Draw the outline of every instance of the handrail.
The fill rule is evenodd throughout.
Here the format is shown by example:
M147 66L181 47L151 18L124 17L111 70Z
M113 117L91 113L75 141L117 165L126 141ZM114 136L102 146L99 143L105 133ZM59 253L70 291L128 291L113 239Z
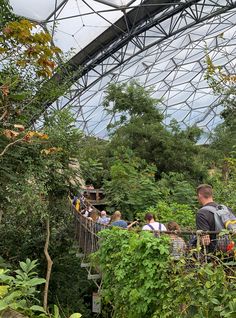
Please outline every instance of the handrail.
M105 229L112 228L108 225L103 225L93 221L84 216L80 213L74 209L73 210L75 216L76 230L76 238L78 242L79 246L83 253L87 255L92 253L98 250L99 246L99 232ZM188 248L191 248L191 240L195 238L195 244L199 246L203 246L202 241L207 234L215 238L210 241L217 245L221 244L222 251L228 251L227 248L228 244L231 242L228 237L232 234L236 234L232 232L227 232L227 236L223 235L223 236L219 235L223 232L215 231L207 231L193 230L191 231L165 231L161 232L157 231L150 231L158 236L163 235L168 235L177 242L179 239L179 243L183 244L183 239L187 237L188 240L184 242ZM139 233L143 230L141 228L137 228L133 230ZM207 253L207 247L205 245L203 250L206 255ZM127 230L126 228L121 230Z

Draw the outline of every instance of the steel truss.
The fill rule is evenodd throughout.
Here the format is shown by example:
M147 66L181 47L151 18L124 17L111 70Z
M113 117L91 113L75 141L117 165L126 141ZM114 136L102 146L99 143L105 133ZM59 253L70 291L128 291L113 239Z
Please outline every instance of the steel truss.
M111 81L120 82L129 80L133 78L139 79L142 84L148 87L154 85L156 89L156 96L163 98L162 108L166 115L174 116L179 110L183 116L176 119L187 125L193 123L197 123L210 131L220 111L221 107L215 98L209 101L209 105L203 104L193 106L194 102L198 97L198 89L204 88L207 93L206 83L201 88L199 84L203 77L205 67L203 62L206 44L210 52L220 52L226 46L231 45L233 36L229 39L219 39L218 35L234 28L236 1L226 0L193 0L189 1L164 1L161 10L157 11L157 2L143 1L139 8L148 9L148 14L137 23L137 19L130 19L131 15L124 12L124 18L126 22L126 32L123 27L117 31L114 38L104 45L98 43L93 52L86 54L86 49L79 53L68 62L74 69L78 68L78 72L74 77L74 82L67 94L59 99L53 106L59 109L70 106L77 115L79 125L89 134L96 134L103 138L106 134L106 125L117 118L108 118L102 107L103 92ZM192 87L190 98L179 99L180 92L186 96L186 88L177 89L175 94L176 78L181 82L179 78L179 72L183 66L191 65L191 61L186 64L180 58L181 52L186 55L185 59L194 60L195 70L186 69L185 75L189 72L192 76L182 80L182 84L188 84ZM232 50L228 63L233 63L235 55ZM175 98L175 102L170 100Z

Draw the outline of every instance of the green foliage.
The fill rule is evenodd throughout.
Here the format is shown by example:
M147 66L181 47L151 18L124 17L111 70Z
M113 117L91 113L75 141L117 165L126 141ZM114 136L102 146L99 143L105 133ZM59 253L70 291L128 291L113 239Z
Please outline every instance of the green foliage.
M157 167L156 175L159 179L162 172L180 172L184 173L191 178L195 177L201 180L204 176L204 167L198 158L201 148L195 144L199 139L201 132L196 126L189 127L184 130L180 128L176 121L172 121L169 127L165 127L162 122L163 117L157 107L158 101L151 96L151 91L144 88L135 82L124 84L111 84L108 88L107 93L104 99L104 105L107 112L115 115L120 116L120 120L109 128L112 128L111 141L108 146L108 154L112 156L116 153L118 148L124 147L133 151L136 156Z
M78 251L78 247L74 246L74 228L72 223L70 231L63 231L60 236L57 235L58 244L55 244L51 252L53 256L53 270L50 285L49 303L51 304L55 303L62 309L64 317L68 317L73 312L79 311L86 318L91 318L91 300L94 289L94 284L92 281L88 281L87 276L87 272L80 267L81 262L76 255Z
M189 182L185 174L179 173L171 172L167 174L163 173L162 172L161 178L157 183L157 185L160 190L162 194L161 199L167 202L176 202L182 204L188 204L192 206L193 207L195 207L196 203L196 188L194 184L193 186L193 182L190 181Z
M146 317L154 311L156 300L160 297L163 284L160 279L158 283L158 277L163 279L167 278L168 273L164 274L163 267L167 269L168 265L169 245L169 241L168 237L164 237L157 239L153 239L153 234L144 231L140 236L134 232L124 231L117 229L103 231L101 234L101 245L99 251L95 254L94 258L97 265L99 264L103 277L103 286L102 293L105 303L111 302L114 310L114 317Z
M133 216L143 219L146 212L153 212L157 219L165 223L174 220L184 227L193 227L196 220L192 211L196 206L196 199L195 188L191 183L187 182L182 174L172 173L168 174L162 174L162 179L156 182L155 179L156 168L152 165L147 165L145 161L135 157L132 152L129 152L125 149L120 148L119 160L114 161L110 171L110 180L105 181L104 185L107 200L110 206L121 210L123 215L127 217Z
M201 159L201 147L196 144L199 139L201 135L201 130L195 126L190 126L183 130L176 121L173 120L163 136L163 147L161 148L162 152L156 147L153 154L157 161L157 167L160 172L174 172L183 173L187 178L194 179L198 182L204 177L204 165ZM159 138L156 134L156 138Z
M146 164L144 160L141 160L133 156L132 152L126 153L120 149L121 153L125 158L114 161L110 171L110 180L105 181L104 186L107 200L111 206L122 210L123 214L127 217L128 213L135 212L140 210L144 211L148 207L156 203L158 197L160 192L156 186L155 181L155 174L156 170L155 166Z
M1 159L0 177L1 191L1 207L3 215L0 225L1 236L0 247L0 254L7 260L11 259L11 264L15 265L18 260L27 257L39 259L41 275L45 276L45 257L43 253L46 232L45 225L45 218L50 217L50 248L49 252L56 265L60 260L66 269L66 262L71 262L71 258L65 258L74 240L72 223L73 218L69 211L68 199L67 195L71 187L79 188L79 182L74 176L79 173L70 166L71 160L77 159L79 153L78 144L82 135L80 131L74 127L74 122L68 110L50 114L42 132L22 132L23 135L29 134L29 139L9 149ZM64 292L59 291L63 286L63 279L60 285L55 284L53 273L51 282L54 287L53 293L54 297L49 296L50 301L64 307L68 315L79 308L85 313L89 311L84 304L83 296L86 292L86 288L80 290L81 279L76 280L75 286L76 294L79 298L70 302L70 297L64 296ZM66 282L70 280L67 272L60 271ZM73 267L67 270L73 272L77 262L73 262ZM0 141L5 142L3 135Z
M100 188L102 184L102 180L104 176L104 171L102 163L99 160L91 158L87 158L86 160L82 161L81 162L81 166L82 174L86 184L91 184L96 188Z
M59 87L54 82L47 85L46 91L42 89L44 84L52 75L54 70L57 65L57 56L60 51L60 49L52 44L50 33L40 29L36 30L36 24L24 19L15 18L7 1L1 0L1 15L2 17L0 25L0 56L1 60L0 83L0 133L2 126L10 128L15 124L28 124L35 115L41 114L43 105L40 104L42 99L47 100L53 96L58 96L60 92L65 91L66 84ZM61 71L58 68L58 73Z
M109 173L108 171L111 159L108 153L107 149L109 142L105 140L91 136L84 136L79 143L80 152L79 156L81 171L86 184L93 184L95 188L101 188L103 185L103 181L109 177Z
M9 274L9 270L0 269L0 284L3 286L0 286L0 313L4 310L10 308L16 310L20 310L33 317L35 311L40 312L38 311L44 312L43 308L37 305L40 301L35 297L38 293L37 289L38 285L44 284L46 279L38 278L37 273L35 271L36 265L37 267L37 262L26 259L26 262L20 262L20 269L16 270L14 275Z
M139 118L148 119L152 118L159 122L162 120L162 117L156 106L160 101L152 97L153 89L146 89L137 82L132 80L129 84L124 83L120 84L111 83L108 87L106 93L103 103L104 107L110 114L114 115L123 112L119 122L114 125L109 127L111 128Z
M170 245L170 240L168 236L164 235L159 238L154 238L152 234L145 230L139 234L131 231L123 231L119 229L103 230L101 234L100 248L92 257L93 263L100 268L103 275L103 284L101 293L104 304L111 303L114 313L112 317L126 318L135 318L139 317L148 318L157 318L161 317L166 318L187 318L191 317L196 318L208 318L235 317L235 298L236 294L235 283L235 273L232 271L216 257L214 263L206 263L200 264L191 254L184 259L181 259L177 262L172 259L169 251Z
M165 224L171 221L177 222L181 227L182 225L182 229L193 229L195 226L195 216L192 209L189 205L185 204L181 204L174 202L166 203L168 202L163 201L159 201L156 205L156 206L148 208L145 212L137 213L137 217L143 220L146 213L152 213L157 221L158 221Z
M216 170L210 180L210 183L214 185L214 194L216 202L223 203L230 207L235 211L236 211L236 197L234 189L235 189L236 183L236 158L230 157L232 158L225 158L224 161L225 166L226 170L224 178L223 179L222 174L221 170L220 172Z
M218 128L210 146L204 148L197 145L201 132L197 127L190 127L184 130L174 121L166 128L162 123L163 116L157 106L160 101L152 97L152 90L147 90L136 82L125 84L110 84L103 105L109 114L121 116L117 124L110 127L110 142L85 136L77 129L69 110L44 114L44 126L37 132L24 127L40 114L44 106L41 101L48 101L66 90L52 81L44 86L44 79L50 77L56 65L55 56L59 50L51 45L50 36L44 32L36 33L33 24L25 20L15 19L7 2L0 0L2 17L0 27L0 53L3 63L0 72L0 171L0 254L14 266L19 260L27 257L40 259L40 277L45 275L43 248L45 240L45 218L50 218L50 254L54 263L50 282L49 303L56 303L51 317L60 318L58 307L63 308L63 316L68 316L79 308L85 317L90 317L89 305L93 287L87 284L86 277L80 267L73 248L73 219L69 212L67 197L69 190L74 189L78 192L80 171L86 181L105 188L110 207L120 209L126 218L137 216L142 219L146 211L152 212L158 221L164 223L174 220L184 228L194 227L195 185L205 180L214 186L216 201L236 208L235 188L236 184L235 155L235 121L233 116L227 116L227 123ZM114 306L114 317L170 317L200 317L216 318L221 317L235 317L235 299L234 274L229 275L218 259L213 266L209 264L188 268L183 260L175 264L169 255L169 237L153 238L151 233L136 233L115 229L101 233L101 248L94 257L96 264L100 266L104 277L103 295L106 302ZM36 288L41 280L33 275L35 263L28 260L20 264L21 268L10 275L8 271L2 271L0 277L12 277L0 284L0 303L22 310L29 316L46 316L36 299ZM234 113L234 103L228 90L222 103ZM218 82L216 94L224 92ZM207 169L213 167L214 173L209 177ZM1 269L8 265L0 259ZM227 173L222 174L220 170L226 166ZM229 82L230 78L223 78L224 84ZM71 165L74 161L77 165L76 171ZM213 67L209 76L215 76Z
M232 117L235 121L236 111L236 105L235 101L236 89L235 82L236 84L236 77L234 73L234 69L224 68L223 65L216 65L213 60L209 54L207 54L206 59L207 68L205 76L208 82L209 87L210 87L215 95L220 97L220 103L225 107L221 114L226 121L226 123L231 121ZM227 53L225 56L227 60ZM226 65L228 64L226 61ZM207 47L206 50L207 52Z
M72 314L69 318L81 318L82 316L82 315L78 313L76 313Z
M216 264L203 264L199 266L196 261L194 268L187 270L184 262L177 264L173 274L171 285L164 303L164 306L160 309L165 311L164 317L192 317L196 318L205 317L212 318L229 317L233 318L235 315L235 298L236 292L234 284L235 276L231 276L231 273L227 274L227 265L225 266L216 259ZM157 318L160 314L160 310L157 310L153 317Z
M8 209L9 201L15 205L9 207L9 213L13 213L14 209L21 213L22 210L37 214L38 210L44 211L48 204L45 200L47 195L51 193L64 193L66 198L70 185L70 180L76 173L70 165L70 160L78 155L77 143L81 136L81 132L72 125L73 119L68 111L63 111L58 114L57 112L53 113L48 121L50 128L47 123L42 133L32 132L33 136L29 135L29 140L22 141L16 148L9 148L8 152L4 156L0 157L1 163L0 173L1 177L1 190L0 194L6 211ZM0 143L4 144L6 139L3 135L0 139ZM23 136L28 134L22 132Z
M20 262L20 268L12 272L7 269L0 269L0 315L5 311L13 310L17 312L21 312L28 317L38 317L45 318L49 317L56 318L61 318L58 307L55 304L53 307L53 312L49 314L45 312L44 308L40 305L38 286L45 283L45 279L39 278L35 270L38 265L37 261L31 261L30 259L26 259L26 262ZM70 317L78 318L83 316L78 313L73 313Z
M8 0L0 0L0 9L1 7L0 16L0 28L4 27L6 23L10 22L8 21L13 21L17 20L17 17L12 13L12 9L10 5Z
M218 164L222 164L222 163L225 159L225 158L229 157L231 153L235 150L236 138L236 119L232 117L231 120L229 120L217 126L211 139L210 150L212 153L213 151L214 158L217 163Z
M76 187L80 180L77 178L80 174L79 168L73 169L71 163L79 158L79 151L78 144L83 135L79 129L75 127L75 121L68 109L54 112L47 119L44 126L44 131L49 137L48 142L42 151L44 166L47 161L46 172L49 179L47 183L47 188L54 192L67 192L71 182L73 180Z
M69 212L67 195L71 189L79 187L79 181L80 171L70 164L79 160L79 142L83 134L75 127L74 122L69 110L44 114L44 125L36 131L29 127L29 123L45 109L42 101L47 101L65 91L64 85L59 85L53 81L45 84L51 76L56 66L56 57L60 50L52 44L50 35L44 31L36 30L34 24L27 20L15 19L6 1L1 1L1 12L0 41L1 68L0 73L0 229L1 233L0 248L0 254L15 267L19 260L28 257L39 260L40 275L45 276L45 257L43 253L46 232L45 225L45 218L50 219L50 240L49 253L56 264L61 255L65 255L69 251L73 241L73 232L71 225L73 219ZM65 305L68 316L73 312L73 304L57 290L49 291L49 298L52 302L51 293L59 298L53 299L61 308ZM79 302L74 301L75 306L79 304L84 307L83 294L84 290L77 293L80 280L79 278L75 287L77 295L81 298ZM58 318L59 314L55 307L54 316ZM54 286L53 271L50 283ZM64 262L71 261L68 257ZM64 277L68 278L64 272ZM88 311L85 307L84 312Z

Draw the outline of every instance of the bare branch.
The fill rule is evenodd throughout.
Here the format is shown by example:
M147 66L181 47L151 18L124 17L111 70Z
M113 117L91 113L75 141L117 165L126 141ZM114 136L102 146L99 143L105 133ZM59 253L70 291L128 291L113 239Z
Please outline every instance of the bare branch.
M0 225L2 220L3 215L3 211L4 210L0 209Z
M44 253L46 257L47 263L47 268L46 281L44 291L44 297L43 306L45 311L47 312L48 298L48 294L49 284L51 273L53 262L48 252L49 243L50 237L50 229L49 218L47 218L46 221L46 239L44 249Z
M0 121L2 121L7 114L8 112L6 109L3 114L0 118ZM4 107L5 109L5 106Z
M4 155L8 149L9 148L15 144L23 141L25 137L23 137L21 138L16 140L8 144L0 154L0 157Z

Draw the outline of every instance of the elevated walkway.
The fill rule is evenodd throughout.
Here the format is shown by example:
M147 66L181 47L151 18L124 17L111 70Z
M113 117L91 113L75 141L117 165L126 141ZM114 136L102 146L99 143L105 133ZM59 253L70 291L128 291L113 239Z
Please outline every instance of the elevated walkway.
M86 199L92 206L96 206L105 205L106 203L105 194L103 190L101 189L84 189L84 194L83 194Z
M217 231L210 231L206 232L202 231L183 231L179 232L175 231L168 231L162 232L156 231L152 231L154 235L154 238L163 235L169 235L173 244L170 247L171 253L175 253L176 246L183 246L183 241L185 245L185 252L186 252L192 249L196 249L196 257L201 258L205 257L206 258L210 256L214 252L218 252L224 254L224 257L232 257L234 249L234 244L233 237L235 236L235 233L231 233L224 235ZM109 226L99 224L91 220L74 210L75 217L76 235L76 240L77 240L79 249L83 252L84 257L85 257L92 253L96 252L99 248L99 232L105 229L109 229ZM211 246L204 246L204 240L208 234L211 238ZM137 232L142 230L138 229ZM214 247L214 251L211 249ZM230 236L233 234L234 236Z

